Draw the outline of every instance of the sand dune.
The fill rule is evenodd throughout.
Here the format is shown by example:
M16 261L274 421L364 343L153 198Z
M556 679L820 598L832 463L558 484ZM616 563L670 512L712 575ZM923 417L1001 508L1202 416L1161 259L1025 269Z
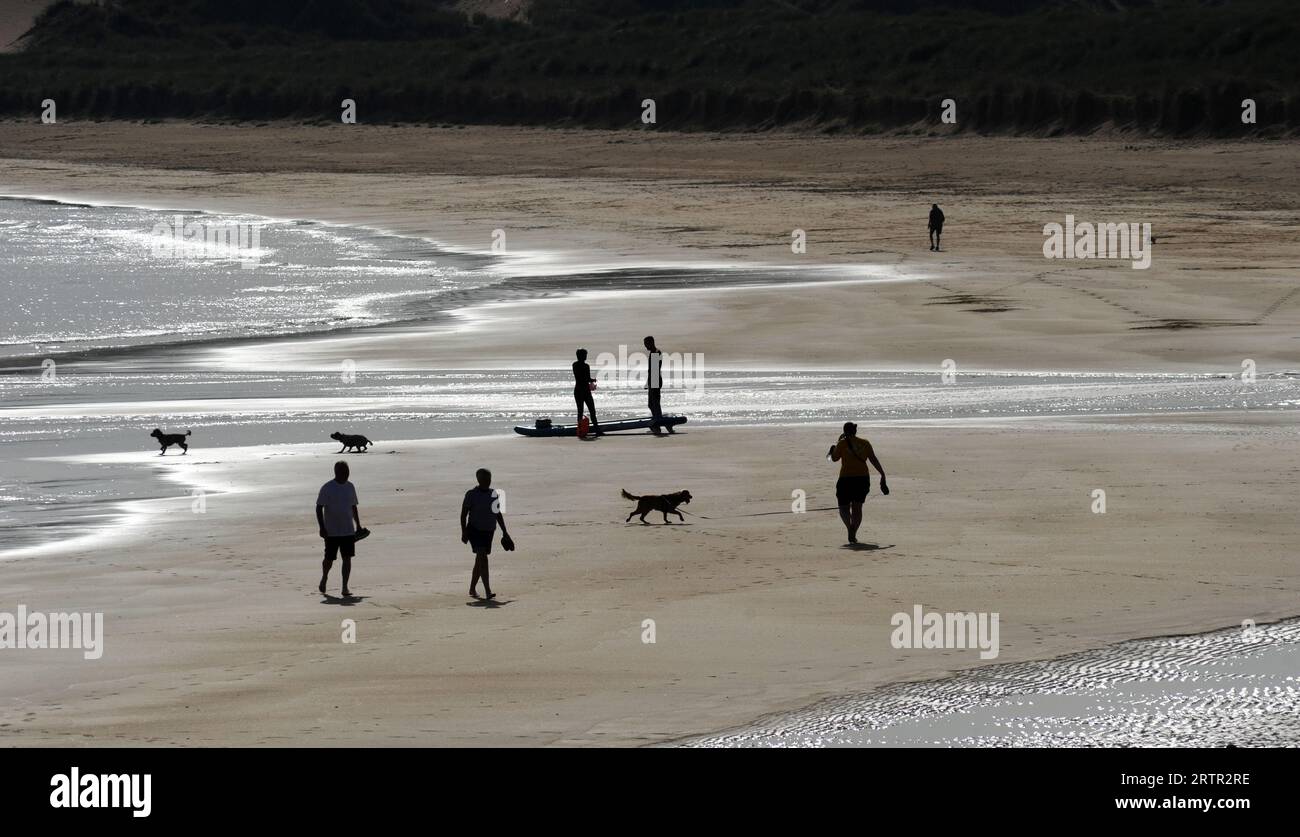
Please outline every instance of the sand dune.
M51 4L54 0L0 0L0 52L12 51L17 48L17 41L29 30L40 11Z

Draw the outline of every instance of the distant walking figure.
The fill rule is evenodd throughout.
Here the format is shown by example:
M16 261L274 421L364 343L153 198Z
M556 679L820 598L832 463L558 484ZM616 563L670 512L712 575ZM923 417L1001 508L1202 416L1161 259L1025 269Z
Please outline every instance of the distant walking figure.
M318 589L324 596L330 568L338 555L342 553L342 596L350 597L349 584L351 561L355 554L355 544L358 534L363 532L359 516L357 495L354 485L349 482L349 467L346 462L339 461L334 464L335 478L322 486L318 494L316 509L320 537L324 540L324 559L322 565L322 575Z
M646 387L648 394L648 405L654 422L651 426L651 430L656 436L661 434L660 423L662 419L661 399L662 377L662 353L656 346L654 336L646 336L643 342L648 354L647 382ZM672 426L667 426L668 432L673 434Z
M575 381L574 397L577 404L578 424L582 422L585 406L589 412L592 426L598 425L592 392L596 381L591 375L590 367L586 360L589 352L584 348L580 348L575 351L577 359L572 365Z
M935 204L933 204L929 214L929 221L928 225L931 251L940 251L940 241L945 217L943 211Z
M839 479L836 484L836 496L840 516L847 529L849 543L854 544L858 543L856 535L862 521L862 507L870 488L870 463L880 473L880 487L882 494L890 494L885 473L868 440L857 437L857 424L847 421L843 427L843 433L827 453L830 459L841 463Z
M502 533L501 546L507 551L514 550L514 544L507 532L505 520L500 509L498 492L491 488L492 473L486 469L480 469L475 473L478 485L466 492L460 515L462 543L468 543L475 555L469 595L475 599L479 598L476 585L482 577L486 598L490 600L496 598L490 587L488 557L492 548L496 525L500 525Z

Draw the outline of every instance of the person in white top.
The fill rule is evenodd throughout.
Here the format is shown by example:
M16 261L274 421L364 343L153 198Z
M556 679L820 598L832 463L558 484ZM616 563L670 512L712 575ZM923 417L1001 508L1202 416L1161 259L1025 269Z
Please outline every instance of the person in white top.
M355 554L356 535L362 528L358 510L358 500L354 485L349 482L350 469L346 462L340 461L334 464L335 478L322 486L318 493L316 511L320 536L325 542L322 575L318 589L324 596L329 572L336 557L342 554L342 596L350 597L349 582L352 558Z
M486 600L496 599L496 594L492 591L489 576L489 559L497 526L502 532L501 544L506 551L513 551L514 544L508 533L502 510L502 501L500 493L491 487L492 475L488 469L481 468L476 471L477 485L465 493L460 516L462 543L469 544L475 555L475 563L472 573L469 595L478 600L477 583L482 578Z

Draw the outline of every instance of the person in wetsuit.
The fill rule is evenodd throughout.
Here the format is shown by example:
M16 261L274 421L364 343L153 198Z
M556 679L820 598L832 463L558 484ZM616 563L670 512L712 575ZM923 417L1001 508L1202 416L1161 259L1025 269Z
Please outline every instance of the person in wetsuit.
M590 367L586 360L588 353L585 348L580 348L575 351L577 359L572 365L575 381L574 395L577 406L578 421L580 425L584 414L584 405L589 412L592 426L598 426L591 386L597 382L591 375Z

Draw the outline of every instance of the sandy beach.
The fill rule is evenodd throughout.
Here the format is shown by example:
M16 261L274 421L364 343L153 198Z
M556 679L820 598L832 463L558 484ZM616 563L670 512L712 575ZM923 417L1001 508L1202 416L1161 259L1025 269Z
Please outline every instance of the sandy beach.
M1291 615L1300 585L1293 572L1293 484L1300 461L1300 436L1290 420L1210 416L1149 427L1058 423L1030 435L1039 467L1026 467L1020 428L891 428L872 435L892 476L892 496L869 498L863 550L847 550L833 512L786 513L794 490L805 489L810 510L832 504L833 469L820 458L834 427L684 431L673 439L611 438L598 441L494 439L402 444L350 459L371 539L359 545L352 586L361 600L346 606L323 604L314 590L317 544L309 509L336 456L316 450L225 449L155 462L177 480L177 500L152 503L150 517L94 550L6 565L7 589L31 607L106 612L105 657L93 666L71 651L33 652L6 665L6 744L515 744L628 745L719 729L817 698L978 665L972 651L900 652L889 645L891 614L912 607L1001 612L1001 662L1047 657L1131 637L1187 632ZM470 557L454 522L460 497L479 465L493 467L519 550L492 556L497 608L466 606ZM617 489L671 490L689 485L696 499L684 526L623 524L628 507ZM211 492L204 515L193 514L185 482L196 471ZM1092 488L1108 488L1108 513L1090 513ZM357 643L342 643L344 619L356 620ZM644 619L655 619L656 643L641 642Z
M323 445L196 446L187 457L159 459L148 447L93 455L92 463L158 470L176 497L140 501L95 543L4 561L4 605L106 613L106 654L93 663L68 650L8 655L0 694L2 745L640 745L722 730L824 698L981 665L976 652L891 648L890 615L913 607L1001 613L1001 662L1042 659L1137 637L1196 632L1296 615L1295 510L1300 437L1293 403L1283 408L1118 417L879 422L857 414L889 472L893 494L868 498L863 549L848 549L833 511L791 512L792 492L805 491L809 510L832 505L835 468L823 458L838 425L690 426L674 437L533 440L501 435L387 442L350 459L371 539L359 545L351 603L324 602L314 590L320 553L310 508L337 450ZM1300 368L1300 290L1295 283L1300 202L1293 144L1172 143L1118 139L853 138L364 127L0 123L0 193L264 215L376 227L479 253L504 228L520 274L698 263L841 268L841 281L744 288L609 289L468 308L429 326L217 346L197 352L196 364L227 371L331 369L350 359L362 370L560 367L576 345L613 348L653 331L667 350L702 353L710 369L934 370L951 358L957 369L1239 374L1249 358L1263 376ZM519 550L492 556L497 607L472 606L465 595L472 558L457 536L455 514L478 466L493 469ZM1151 223L1157 238L1152 267L1043 259L1041 227L1066 216ZM689 488L694 496L685 525L626 525L622 488L641 494ZM949 215L943 253L925 251L925 210L936 199ZM808 231L808 253L791 253L790 232ZM356 620L356 644L341 642L345 619ZM1106 514L1091 511L1096 488L1107 491ZM655 620L656 642L642 642L643 620ZM205 491L206 511L192 511L194 487Z

